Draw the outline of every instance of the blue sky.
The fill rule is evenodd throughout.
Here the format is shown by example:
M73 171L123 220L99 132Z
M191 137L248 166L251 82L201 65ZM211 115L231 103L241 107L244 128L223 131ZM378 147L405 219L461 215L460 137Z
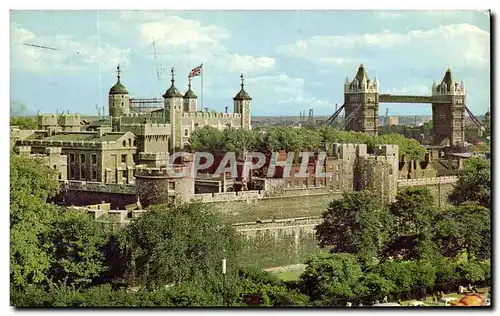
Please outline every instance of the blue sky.
M95 115L95 104L107 107L107 93L116 80L116 64L121 63L123 81L132 97L160 97L170 85L169 68L176 67L176 85L183 93L187 88L187 75L194 66L204 63L204 106L223 112L225 105L232 109L232 98L239 90L239 74L246 73L246 90L253 98L252 115L298 115L300 110L314 109L316 115L332 114L336 103L343 104L343 86L346 76L352 79L360 63L364 64L370 78L377 75L381 93L429 95L433 80L440 81L449 66L456 80L463 79L466 87L468 107L477 115L484 114L490 107L490 29L489 16L482 12L469 11L163 11L11 11L11 101L24 103L30 110L45 113L65 110ZM391 115L431 115L430 105L380 104L380 114L384 114L387 106ZM28 47L26 43L57 48L57 51ZM200 96L200 78L195 78L192 89ZM157 76L157 68L162 73L160 81ZM153 52L153 40L156 48L156 59Z

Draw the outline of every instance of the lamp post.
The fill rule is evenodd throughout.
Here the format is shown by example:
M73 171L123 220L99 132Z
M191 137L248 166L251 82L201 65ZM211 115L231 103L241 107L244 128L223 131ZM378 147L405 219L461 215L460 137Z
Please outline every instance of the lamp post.
M223 284L223 306L227 305L226 304L226 284L225 286L226 280L226 262L225 253L225 249L223 249L224 257L222 260L222 266Z

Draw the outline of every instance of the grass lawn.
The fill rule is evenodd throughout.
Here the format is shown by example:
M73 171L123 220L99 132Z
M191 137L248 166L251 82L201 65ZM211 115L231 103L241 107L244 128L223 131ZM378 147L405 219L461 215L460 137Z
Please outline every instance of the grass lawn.
M282 280L285 281L289 281L298 280L302 272L303 271L287 271L283 272L279 272L273 273L277 276Z

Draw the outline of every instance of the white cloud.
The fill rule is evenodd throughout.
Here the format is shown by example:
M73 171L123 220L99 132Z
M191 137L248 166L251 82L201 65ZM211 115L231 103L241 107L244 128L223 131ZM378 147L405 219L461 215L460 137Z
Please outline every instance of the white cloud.
M162 63L174 63L182 67L189 65L193 66L202 62L211 65L219 71L232 72L257 73L273 69L275 65L275 57L242 55L231 52L226 48L223 42L230 38L230 33L227 29L214 25L207 25L195 20L187 19L165 13L153 12L142 12L134 13L130 11L121 13L121 18L136 23L140 38L140 43L145 47L152 47L154 40L158 60ZM148 57L154 58L152 51Z
M101 61L102 69L106 70L114 68L118 63L129 64L128 55L131 49L121 49L106 43L102 43L98 46L98 41L95 36L86 38L84 42L77 42L71 37L63 35L44 35L40 36L25 28L15 26L11 26L11 67L17 69L33 72L46 72L50 73L59 72L72 72L85 71L92 65L97 66L99 61ZM27 44L36 45L52 48L47 49L25 45Z
M275 64L275 58L267 57L257 57L245 55L244 56L236 54L232 54L234 55L229 55L229 66L232 71L237 72L250 73L257 69L269 69L274 68Z
M283 73L278 73L280 74L255 77L247 79L248 86L250 87L253 94L265 96L269 96L276 105L281 107L285 106L299 109L308 108L322 108L330 106L329 100L324 99L320 99L308 93L306 88L304 79L291 77Z
M399 33L383 32L358 35L349 34L345 35L317 36L288 45L278 47L278 53L291 57L306 59L321 66L328 65L348 65L344 60L354 61L356 58L352 56L365 56L371 53L383 53L386 57L387 62L394 63L391 53L404 62L423 63L418 66L450 64L459 64L475 68L480 67L484 68L489 66L490 53L489 49L490 33L470 24L463 23L443 26L429 30L412 30L405 33Z

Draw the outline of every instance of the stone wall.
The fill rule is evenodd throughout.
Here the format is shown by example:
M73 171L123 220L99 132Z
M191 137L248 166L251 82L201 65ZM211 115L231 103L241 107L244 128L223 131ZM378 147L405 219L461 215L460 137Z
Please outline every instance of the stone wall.
M64 195L62 203L66 205L82 206L95 204L99 204L104 201L106 203L110 203L110 207L114 210L119 209L124 209L128 205L136 202L137 198L135 194L128 194L120 193L87 191L65 190Z

